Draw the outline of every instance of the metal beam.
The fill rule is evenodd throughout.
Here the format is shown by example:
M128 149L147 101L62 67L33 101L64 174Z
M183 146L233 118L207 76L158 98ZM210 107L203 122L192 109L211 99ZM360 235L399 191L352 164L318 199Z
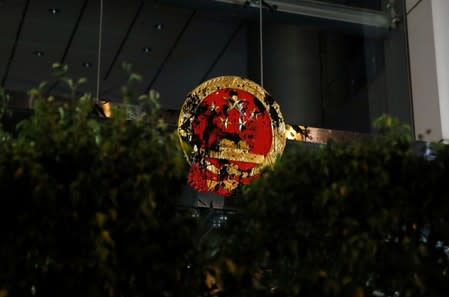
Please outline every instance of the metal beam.
M382 11L371 10L358 8L344 5L340 5L309 0L305 1L295 1L295 3L285 1L274 0L270 1L263 1L269 6L274 8L278 12L293 14L341 22L361 25L385 29L392 27L392 21L388 14ZM219 2L234 5L246 6L254 8L259 8L258 0L247 1L249 0L214 0L215 2Z

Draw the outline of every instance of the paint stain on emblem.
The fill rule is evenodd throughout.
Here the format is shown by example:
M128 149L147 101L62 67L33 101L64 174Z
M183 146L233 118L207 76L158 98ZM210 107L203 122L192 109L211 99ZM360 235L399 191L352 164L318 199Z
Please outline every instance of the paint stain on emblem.
M271 166L282 153L285 146L285 124L278 105L270 95L261 87L250 80L234 76L222 76L204 82L187 95L181 110L178 122L178 132L184 153L191 166L188 177L188 183L196 190L202 192L212 192L224 196L230 196L240 184L248 184L260 175L261 170L267 166Z

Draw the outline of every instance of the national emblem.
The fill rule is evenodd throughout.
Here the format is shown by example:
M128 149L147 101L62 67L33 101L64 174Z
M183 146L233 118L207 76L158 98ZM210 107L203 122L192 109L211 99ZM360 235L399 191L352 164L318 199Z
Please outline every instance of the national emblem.
M263 88L250 80L235 76L224 76L211 79L201 84L188 94L181 110L178 123L178 132L184 153L191 166L188 178L189 184L199 192L213 192L220 195L227 196L232 194L239 184L247 184L259 176L262 169L267 166L273 165L275 161L283 152L286 140L285 135L285 124L279 106Z

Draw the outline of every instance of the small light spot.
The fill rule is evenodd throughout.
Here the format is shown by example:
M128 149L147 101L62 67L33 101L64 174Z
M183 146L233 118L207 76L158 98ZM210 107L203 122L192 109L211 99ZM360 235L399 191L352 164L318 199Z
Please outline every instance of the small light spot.
M37 50L33 52L34 55L38 57L40 57L44 55L44 52L40 50Z
M142 47L142 51L146 54L148 54L153 50L149 47L145 47L143 49Z
M159 23L158 24L154 24L156 25L154 26L156 30L160 30L159 31L163 30L164 26L163 24Z
M55 15L59 13L60 11L60 9L56 8L51 8L48 10L51 15Z
M82 65L84 68L91 68L92 67L92 63L90 62L83 62Z

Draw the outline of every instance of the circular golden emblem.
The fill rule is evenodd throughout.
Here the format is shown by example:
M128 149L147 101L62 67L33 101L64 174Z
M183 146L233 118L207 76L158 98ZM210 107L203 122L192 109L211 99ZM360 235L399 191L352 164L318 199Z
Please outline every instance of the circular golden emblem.
M178 124L178 132L183 151L191 167L188 179L189 184L195 189L201 192L214 192L220 195L228 196L241 184L247 184L259 176L262 169L275 163L276 159L281 155L285 147L285 124L279 106L266 90L251 80L235 76L222 76L205 81L188 94L181 109Z

